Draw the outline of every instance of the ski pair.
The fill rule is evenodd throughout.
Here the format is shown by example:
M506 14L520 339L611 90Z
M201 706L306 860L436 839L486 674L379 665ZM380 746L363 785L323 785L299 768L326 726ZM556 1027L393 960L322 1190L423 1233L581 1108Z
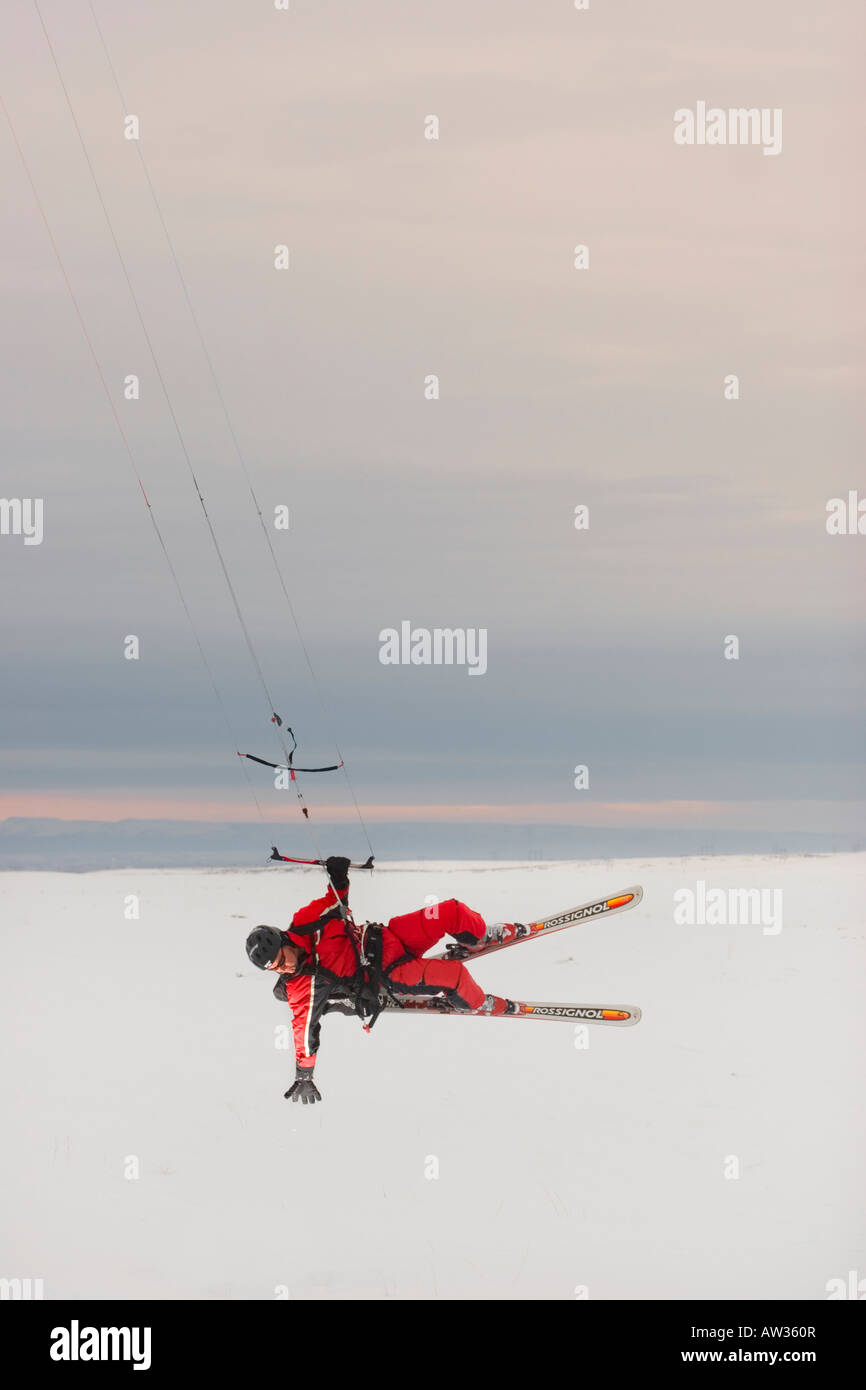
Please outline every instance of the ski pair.
M641 886L635 886L614 895L596 900L527 924L528 932L504 942L495 942L473 949L453 943L432 958L443 960L467 960L479 958L507 948L545 936L591 919L606 917L629 910L640 902L643 894ZM635 1006L616 1006L567 1003L517 1001L517 1011L495 1017L567 1021L631 1027L641 1019L641 1010ZM442 998L420 999L402 999L399 1003L389 999L384 1002L383 1012L412 1014L443 1014L468 1017L493 1017L481 1012L470 1012L451 1007Z

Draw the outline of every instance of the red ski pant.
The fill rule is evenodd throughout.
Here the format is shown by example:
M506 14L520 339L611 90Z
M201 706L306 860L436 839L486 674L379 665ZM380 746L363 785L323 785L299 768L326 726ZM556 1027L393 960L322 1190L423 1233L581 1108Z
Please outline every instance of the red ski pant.
M485 994L460 961L423 960L419 958L447 934L466 946L477 942L485 935L486 923L479 914L456 900L450 900L390 920L384 933L383 964L386 968L408 952L416 959L396 965L388 973L388 978L396 993L424 995L443 994L454 1006L477 1010L484 1003Z

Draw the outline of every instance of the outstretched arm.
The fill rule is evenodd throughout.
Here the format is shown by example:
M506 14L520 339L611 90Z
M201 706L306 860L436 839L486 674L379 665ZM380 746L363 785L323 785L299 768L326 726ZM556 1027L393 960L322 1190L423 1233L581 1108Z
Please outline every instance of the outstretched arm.
M313 1077L320 1040L320 1024L327 1005L332 984L314 973L291 976L282 976L275 987L275 997L286 999L291 1007L296 1058L295 1082L285 1094L286 1098L311 1104L322 1099L313 1081Z

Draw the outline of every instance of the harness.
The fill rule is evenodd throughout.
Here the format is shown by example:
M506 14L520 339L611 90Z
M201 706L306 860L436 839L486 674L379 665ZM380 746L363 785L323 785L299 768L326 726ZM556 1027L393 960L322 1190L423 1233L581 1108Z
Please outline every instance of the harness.
M365 964L368 981L368 987L374 991L375 1001L369 1021L365 1026L367 1033L371 1030L383 1009L385 995L399 1008L403 1008L403 1003L393 991L389 978L391 971L414 958L411 952L406 951L392 962L386 969L383 965L383 925L378 923L367 923L362 930L360 948L360 959Z
M405 951L386 968L383 964L383 925L378 923L367 923L359 929L346 902L339 901L319 917L313 930L293 929L296 933L308 935L310 958L299 970L298 974L314 974L329 983L337 996L347 1000L367 1032L371 1030L383 1009L386 996L400 1009L404 1005L392 988L389 978L391 971L415 958L409 950ZM322 965L319 958L318 939L322 928L329 923L342 919L345 938L352 948L355 969L350 976L341 976Z
M320 964L313 940L311 944L314 961L307 967L334 986L336 992L351 1004L353 1014L360 1019L367 1033L371 1030L383 1009L385 997L391 998L396 1007L403 1008L402 1003L391 987L389 976L392 970L414 958L411 952L406 951L386 968L383 964L383 926L377 923L366 923L360 930L347 912L345 919L346 928L345 935L353 950L356 968L351 976L341 976Z

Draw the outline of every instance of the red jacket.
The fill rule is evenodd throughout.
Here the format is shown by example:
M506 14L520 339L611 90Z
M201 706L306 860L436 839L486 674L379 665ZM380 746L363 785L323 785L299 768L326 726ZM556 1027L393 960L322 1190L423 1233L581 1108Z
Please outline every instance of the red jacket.
M296 1058L299 1065L313 1067L320 1042L320 1024L331 994L344 981L352 980L359 971L358 947L360 936L348 908L348 887L337 894L329 884L327 893L296 912L287 936L291 944L306 952L307 960L296 975L281 974L274 991L276 998L289 1002L292 1012ZM344 906L342 911L337 905L339 899Z

